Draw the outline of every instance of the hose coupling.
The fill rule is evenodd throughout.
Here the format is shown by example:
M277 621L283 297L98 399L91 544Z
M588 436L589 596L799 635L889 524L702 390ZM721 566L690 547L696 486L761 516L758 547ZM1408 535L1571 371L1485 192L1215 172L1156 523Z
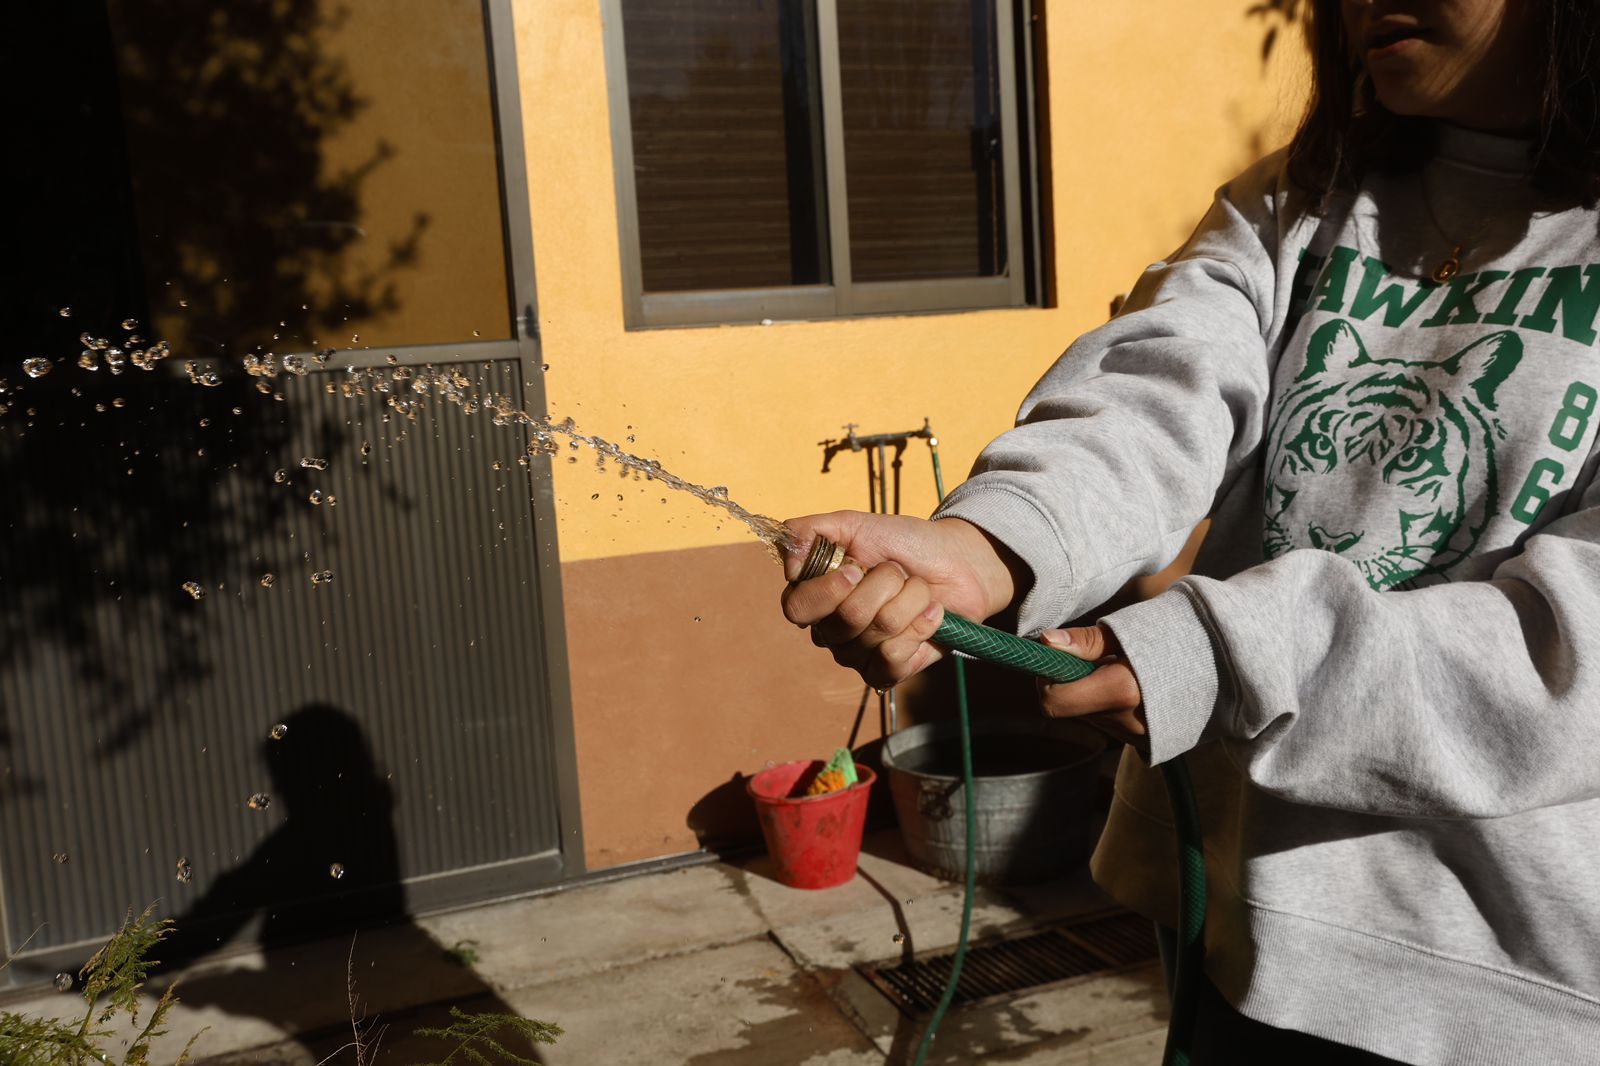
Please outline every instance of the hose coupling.
M827 574L840 567L848 558L843 548L825 537L818 535L795 582L804 581Z

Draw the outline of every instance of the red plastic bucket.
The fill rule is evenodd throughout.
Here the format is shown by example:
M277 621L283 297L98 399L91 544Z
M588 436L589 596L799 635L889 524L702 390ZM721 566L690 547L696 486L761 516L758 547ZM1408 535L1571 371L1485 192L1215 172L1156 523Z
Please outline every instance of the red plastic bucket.
M874 776L869 768L857 764L858 782L847 789L817 796L790 798L799 780L826 764L821 760L801 760L765 769L749 779L747 789L754 802L770 856L775 863L777 879L788 887L818 889L844 884L855 875L867 813L868 799Z

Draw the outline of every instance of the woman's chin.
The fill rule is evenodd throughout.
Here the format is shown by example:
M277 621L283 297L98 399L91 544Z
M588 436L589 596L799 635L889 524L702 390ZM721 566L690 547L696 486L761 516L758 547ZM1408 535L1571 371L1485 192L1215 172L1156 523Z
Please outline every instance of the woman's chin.
M1391 113L1409 117L1439 117L1442 102L1431 98L1429 94L1409 79L1389 79L1373 76L1373 82L1376 96L1380 104Z

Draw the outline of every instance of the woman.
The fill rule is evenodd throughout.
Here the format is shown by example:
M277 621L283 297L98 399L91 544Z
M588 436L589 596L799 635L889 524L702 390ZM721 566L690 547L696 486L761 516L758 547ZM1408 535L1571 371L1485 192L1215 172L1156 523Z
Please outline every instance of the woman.
M1146 272L1115 319L1077 341L1026 398L1016 428L994 441L933 521L844 513L792 520L803 546L822 533L862 564L787 589L785 615L878 687L898 683L939 656L928 639L946 607L978 619L1015 611L1014 626L1103 665L1088 679L1041 689L1047 714L1082 718L1130 744L1093 873L1117 900L1168 925L1176 924L1170 827L1156 765L1187 753L1204 817L1212 897L1207 920L1208 992L1196 1061L1586 1062L1600 1034L1600 578L1600 484L1595 484L1600 248L1595 201L1600 188L1600 6L1575 0L1426 0L1366 3L1321 0L1314 9L1315 95L1293 142L1226 185L1188 244ZM1161 595L1077 629L1051 629L1095 609L1130 577L1162 569L1205 516L1213 521L1191 576Z

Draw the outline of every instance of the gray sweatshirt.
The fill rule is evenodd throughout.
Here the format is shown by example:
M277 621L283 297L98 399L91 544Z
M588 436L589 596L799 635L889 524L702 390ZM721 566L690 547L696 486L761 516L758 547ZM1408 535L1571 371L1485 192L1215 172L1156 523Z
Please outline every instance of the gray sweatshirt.
M1526 182L1526 144L1445 127L1437 156L1421 174L1375 176L1317 216L1287 180L1281 152L1224 186L1192 239L1169 260L1149 267L1118 316L1073 345L1026 398L1017 427L994 441L938 514L971 520L1012 548L1033 570L1018 629L1031 634L1092 611L1130 578L1168 565L1202 517L1214 519L1192 575L1155 599L1105 616L1142 688L1153 765L1187 753L1204 821L1209 879L1208 974L1227 999L1249 1016L1416 1064L1600 1063L1600 484L1596 484L1600 239L1593 210L1541 211ZM1125 905L1175 925L1175 851L1161 776L1129 751L1093 868L1098 881ZM1441 284L1429 277L1459 243L1461 272Z

